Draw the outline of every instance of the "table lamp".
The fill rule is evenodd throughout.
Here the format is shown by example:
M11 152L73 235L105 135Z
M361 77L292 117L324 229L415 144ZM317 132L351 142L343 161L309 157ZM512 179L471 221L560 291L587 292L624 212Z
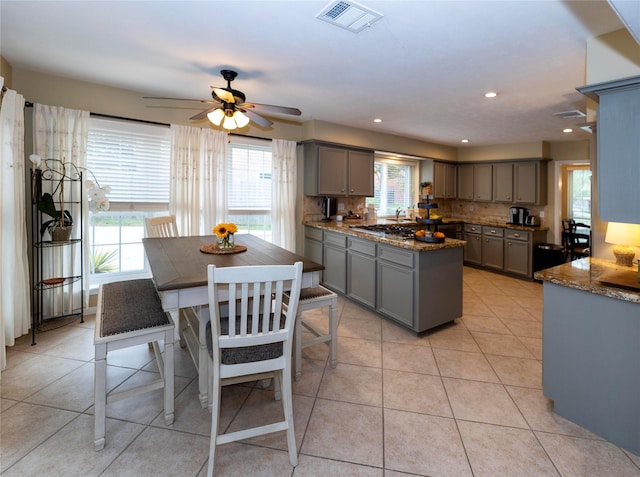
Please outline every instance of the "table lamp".
M633 250L632 246L640 247L640 224L636 224L608 222L605 238L605 242L615 244L613 250L616 260L616 265L632 266L633 259L635 255L635 251Z

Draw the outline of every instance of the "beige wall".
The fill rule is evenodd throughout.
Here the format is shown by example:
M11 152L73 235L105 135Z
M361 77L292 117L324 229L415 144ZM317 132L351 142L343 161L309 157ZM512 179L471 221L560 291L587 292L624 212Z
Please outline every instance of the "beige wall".
M4 85L8 88L13 89L12 82L12 69L10 64L0 55L0 74L4 79Z

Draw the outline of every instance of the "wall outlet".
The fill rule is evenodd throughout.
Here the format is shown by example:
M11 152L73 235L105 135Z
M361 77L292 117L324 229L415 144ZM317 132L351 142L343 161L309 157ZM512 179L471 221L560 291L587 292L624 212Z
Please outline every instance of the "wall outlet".
M539 217L542 218L544 218L545 214L545 212L544 211L540 211L539 213Z
M344 211L344 203L342 202L338 202L338 211Z

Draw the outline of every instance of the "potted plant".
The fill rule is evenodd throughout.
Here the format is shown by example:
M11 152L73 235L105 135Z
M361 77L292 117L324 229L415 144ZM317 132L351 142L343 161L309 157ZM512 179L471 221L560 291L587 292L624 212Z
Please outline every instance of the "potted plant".
M421 190L421 194L429 196L432 192L432 182L428 181L425 181L420 183Z
M64 203L63 199L64 187L62 186L60 191L61 203L60 209L57 209L53 197L50 193L43 193L37 204L38 210L53 218L42 223L40 232L42 237L46 229L50 233L52 241L68 241L72 230L73 220L69 210L64 209ZM63 184L62 180L59 184Z

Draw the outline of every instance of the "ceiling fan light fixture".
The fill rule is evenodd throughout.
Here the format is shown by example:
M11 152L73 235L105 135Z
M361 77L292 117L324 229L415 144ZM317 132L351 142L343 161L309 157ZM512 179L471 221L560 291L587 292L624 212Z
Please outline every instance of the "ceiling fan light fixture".
M234 119L236 123L238 128L242 128L248 125L250 121L249 117L248 117L240 111L236 111L233 115L233 119Z
M232 130L237 128L237 125L232 113L229 109L225 114L224 120L222 124L222 127L228 130Z
M225 116L225 114L223 110L219 108L218 108L213 111L207 114L207 118L208 118L210 122L219 127L222 121Z

